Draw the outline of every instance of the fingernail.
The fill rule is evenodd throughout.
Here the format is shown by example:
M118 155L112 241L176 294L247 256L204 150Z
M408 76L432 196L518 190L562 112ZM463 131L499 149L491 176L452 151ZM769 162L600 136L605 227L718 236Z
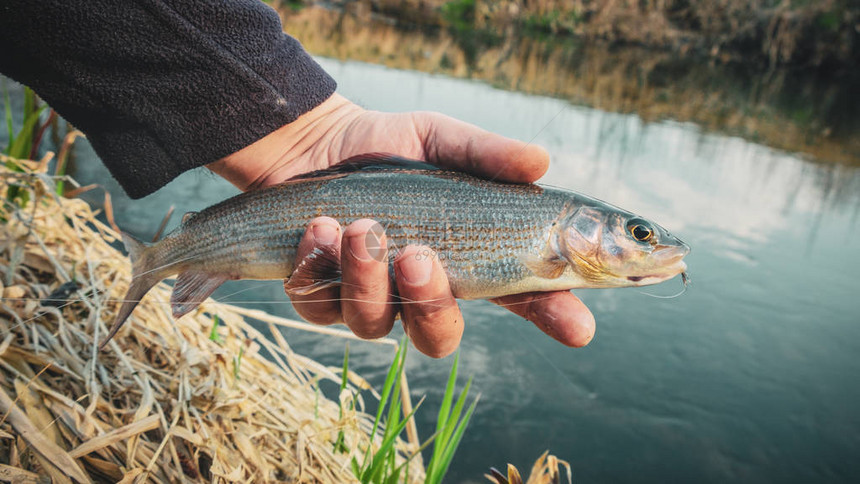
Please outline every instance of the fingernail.
M328 224L317 224L312 227L312 231L314 240L316 246L327 246L335 244L338 239L339 228Z
M366 262L372 259L368 251L366 244L365 237L360 235L355 235L347 237L347 244L351 255L356 259L360 261Z
M398 266L401 276L410 284L418 286L426 285L429 281L431 276L433 267L432 260L428 257L421 257L417 255L408 255L399 260Z

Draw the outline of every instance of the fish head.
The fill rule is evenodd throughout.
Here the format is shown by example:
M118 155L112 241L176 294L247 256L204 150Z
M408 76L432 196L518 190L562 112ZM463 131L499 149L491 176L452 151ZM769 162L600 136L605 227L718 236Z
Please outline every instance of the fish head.
M607 205L603 206L581 206L563 216L557 251L582 278L595 287L614 287L639 286L660 283L686 271L686 263L682 260L690 251L690 247L658 224L639 216Z

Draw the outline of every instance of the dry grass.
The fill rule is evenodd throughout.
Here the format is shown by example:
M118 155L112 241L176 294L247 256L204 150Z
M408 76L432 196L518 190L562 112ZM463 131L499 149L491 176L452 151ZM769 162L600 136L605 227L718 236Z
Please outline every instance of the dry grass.
M0 233L0 375L0 481L37 482L49 477L54 482L348 482L355 480L348 462L367 447L373 418L360 410L339 412L339 404L319 393L318 382L328 379L340 385L340 369L330 369L292 351L276 325L305 325L207 300L199 310L174 322L168 307L170 287L162 283L149 293L123 330L100 354L96 347L129 284L130 268L126 257L113 247L118 233L98 219L86 202L54 196L53 180L45 173L45 164L0 158L0 162L19 165L23 173L0 167L3 227ZM30 191L30 200L22 210L4 197L11 182ZM41 302L73 280L79 288L67 294L55 294L59 308ZM420 455L410 463L410 480L423 480ZM368 384L352 373L346 399ZM342 430L349 453L333 453L333 444ZM399 460L418 444L399 441ZM216 315L224 323L215 330L220 338L210 338ZM256 318L263 323L253 327L244 316ZM352 334L328 329L336 337ZM267 328L271 335L263 335L257 328Z
M797 72L781 70L750 77L736 75L731 71L710 64L692 65L678 62L677 54L629 48L614 50L596 45L572 47L566 44L506 37L501 44L480 49L471 64L463 49L452 36L444 32L429 35L417 30L407 30L359 16L320 8L307 8L297 12L281 11L285 29L301 40L306 49L316 55L382 64L393 68L417 70L485 81L501 88L562 98L573 103L612 112L635 113L648 123L667 119L695 123L710 131L739 136L782 150L803 153L816 160L857 165L860 161L860 139L851 120L843 120L838 108L847 85L809 83L801 90L795 86Z
M563 35L591 41L644 46L656 50L683 54L688 52L719 61L730 61L743 64L787 65L828 69L833 66L856 67L860 50L860 31L855 27L860 19L860 8L855 1L843 0L796 1L782 0L343 0L332 2L301 0L304 4L342 5L354 12L376 12L408 24L443 26L511 33L516 30L553 35ZM443 13L450 6L455 14Z
M563 482L562 477L564 475L568 484L572 483L572 470L569 463L560 459L546 451L535 462L526 481L523 480L519 471L514 465L508 463L505 474L494 468L490 469L490 473L484 475L489 481L495 484L534 484L559 484ZM563 468L565 473L560 472Z

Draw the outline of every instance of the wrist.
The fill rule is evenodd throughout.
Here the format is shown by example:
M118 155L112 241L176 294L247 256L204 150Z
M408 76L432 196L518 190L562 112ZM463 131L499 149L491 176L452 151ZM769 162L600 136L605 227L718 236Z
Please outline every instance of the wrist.
M213 172L226 179L244 191L260 188L278 183L298 174L317 169L326 168L329 164L327 153L331 143L335 141L337 133L346 129L353 120L359 117L364 110L339 94L335 93L321 104L294 120L244 148L206 166ZM313 160L318 160L318 166L313 165Z

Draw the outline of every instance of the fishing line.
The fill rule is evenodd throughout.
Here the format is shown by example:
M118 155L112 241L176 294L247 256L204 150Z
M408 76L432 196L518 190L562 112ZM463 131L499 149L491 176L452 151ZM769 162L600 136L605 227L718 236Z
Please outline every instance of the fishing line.
M668 296L664 296L653 294L648 293L641 291L636 291L641 294L649 297L661 299L671 299L679 297L687 291L688 287L691 283L690 279L686 272L682 272L681 275L683 286L682 290L678 293L674 295Z
M525 340L534 351L537 354L569 384L574 389L578 388L577 387L576 383L549 358L544 352L540 350L528 335L524 334L523 333L519 323L514 326L516 332L521 336L520 341ZM577 398L582 396L574 393Z
M434 305L439 308L445 307L443 304L433 304L447 299L447 297L421 300L416 300L405 298L393 293L388 293L387 297L399 299L395 301L373 301L354 298L330 298L299 301L291 300L239 301L237 302L245 305L258 304L309 304L329 302L341 302L346 301L362 303L391 305L422 304ZM66 301L55 309L60 312L65 308L77 302L85 303L87 298L91 301L95 300L94 295L105 294L96 290L89 289L90 295L85 297L62 299L51 299L51 301ZM516 305L530 304L536 302L553 298L553 293L548 293L542 297L533 297L526 301L518 301L507 303L503 303L493 300L488 301L499 307L505 308ZM52 311L44 311L10 326L8 332L25 325L30 322L53 313ZM98 300L100 305L109 302L118 303L133 302L140 303L143 299L134 300L107 298ZM223 298L228 298L236 294L263 287L269 283L258 283L234 292ZM44 301L48 298L0 298L0 301L16 301L20 302L39 301ZM544 356L541 356L552 366L572 385L574 384L563 372ZM171 301L154 300L150 301L157 304L170 305ZM221 299L211 298L216 304L231 304ZM3 308L9 311L15 316L13 308ZM202 304L207 301L200 301L195 304Z
M192 255L181 259L171 262L137 274L133 274L131 279L133 280L140 277L151 273L168 267L172 265L187 261L192 259L197 256Z
M50 311L44 311L13 325L8 328L8 331L13 330L39 318L53 313ZM40 301L43 299L33 298L0 298L3 301ZM58 311L77 302L82 302L81 298L72 300L70 298L66 303L55 307ZM11 312L12 308L7 308ZM51 301L60 301L55 299ZM17 316L14 313L13 316Z
M308 304L345 301L384 305L421 304L430 304L448 299L446 298L439 298L418 300L406 298L393 293L388 293L387 296L401 298L397 301L375 301L356 298L324 298L309 300L242 300L231 302L225 299L241 292L245 292L263 287L268 284L258 284L227 295L222 298L211 298L215 303L222 304ZM552 292L544 297L535 297L527 301L519 301L507 303L502 303L488 300L498 307L505 307L519 305L550 299ZM85 298L61 299L54 298L50 301L65 301L65 303L55 308L62 309L76 302L83 302ZM131 299L107 298L99 301L104 302L119 303L132 302L140 303L144 299ZM48 298L0 298L3 301L15 301L19 302L44 301ZM151 303L166 305L172 304L169 300L157 300L149 299ZM41 316L49 314L50 312L44 312L36 315L24 322L28 322ZM209 299L192 303L199 305L205 303ZM437 307L444 307L440 303Z
M263 304L310 304L324 302L346 301L385 305L408 304L420 304L431 303L443 300L447 298L441 298L422 300L381 301L375 301L353 298L327 298L299 301L295 301L287 299L283 300L252 300L226 301L219 299L211 298L213 302L226 305ZM101 301L104 302L119 303L132 302L140 303L145 299L129 299L109 298ZM37 301L42 301L45 299L37 298L2 298L1 301L18 301L22 302ZM67 301L66 304L57 307L57 309L63 308L75 302L83 302L83 299L51 299L51 301ZM168 300L148 300L152 303L166 305L172 303ZM188 303L198 304L203 304L210 299L200 301L188 301ZM511 303L510 305L523 303Z
M258 284L254 285L249 285L249 287L244 288L222 296L219 296L219 299L212 298L221 303L229 303L228 299L236 295L256 289L261 288L266 286L266 284ZM245 302L240 300L239 302Z
M568 105L564 104L560 110L536 133L516 154L515 157L522 153L549 125L553 123L556 118L565 110L567 109ZM503 168L499 168L495 174L488 180L494 181L503 170Z

